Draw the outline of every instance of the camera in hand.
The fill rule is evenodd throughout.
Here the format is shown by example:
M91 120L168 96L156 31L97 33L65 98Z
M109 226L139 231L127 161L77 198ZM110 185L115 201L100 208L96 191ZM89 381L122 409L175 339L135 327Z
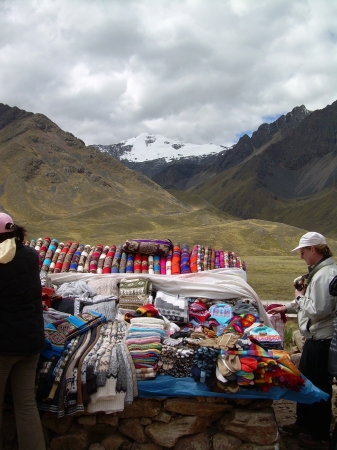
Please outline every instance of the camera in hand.
M296 290L301 291L305 288L305 277L303 276L299 276L301 277L297 277L294 281L294 286Z

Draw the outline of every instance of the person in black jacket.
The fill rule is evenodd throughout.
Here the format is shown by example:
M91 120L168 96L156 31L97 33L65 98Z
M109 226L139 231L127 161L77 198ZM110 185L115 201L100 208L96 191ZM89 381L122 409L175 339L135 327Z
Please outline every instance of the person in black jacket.
M39 272L39 263L38 254L34 248L28 247L23 244L26 229L14 224L12 218L4 213L0 213L0 427L2 423L2 413L6 382L10 380L14 405L19 445L19 449L30 450L45 450L45 443L40 418L35 399L35 378L39 354L43 349L45 344L42 302L42 290ZM0 450L2 449L2 442L0 436Z

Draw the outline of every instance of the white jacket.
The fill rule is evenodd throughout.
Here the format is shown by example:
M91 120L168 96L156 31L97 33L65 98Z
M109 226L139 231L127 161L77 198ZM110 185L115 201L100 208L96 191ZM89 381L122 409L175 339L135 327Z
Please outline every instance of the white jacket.
M331 339L334 333L333 320L336 314L337 298L329 294L329 284L333 278L337 275L337 266L334 261L333 257L330 257L317 264L308 278L309 282L306 290L305 295L299 297L296 301L295 309L298 315L298 322L300 331L303 336L307 338L312 338L316 340L323 339Z

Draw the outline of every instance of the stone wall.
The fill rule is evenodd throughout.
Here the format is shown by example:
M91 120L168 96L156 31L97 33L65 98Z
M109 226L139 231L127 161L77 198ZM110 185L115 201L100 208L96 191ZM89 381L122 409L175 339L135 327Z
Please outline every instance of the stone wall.
M272 404L273 400L230 399L211 397L195 397L191 398L137 399L121 412L109 415L103 413L87 414L57 418L55 414L43 412L41 418L48 450L127 450L158 450L168 448L176 450L278 450L280 446L280 438ZM16 439L15 418L11 407L7 405L4 412L4 427L5 450L17 450Z

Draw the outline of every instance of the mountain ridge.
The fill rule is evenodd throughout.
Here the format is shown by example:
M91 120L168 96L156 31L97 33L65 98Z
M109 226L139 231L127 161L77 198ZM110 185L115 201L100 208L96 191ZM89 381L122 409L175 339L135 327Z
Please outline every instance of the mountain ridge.
M291 112L281 116L270 124L261 124L251 137L246 134L242 136L236 144L217 153L193 160L186 158L157 164L157 160L142 163L123 161L127 166L143 173L165 189L172 192L177 189L196 194L225 213L244 219L256 218L264 220L279 221L303 228L311 227L336 236L333 225L337 219L337 212L335 199L337 187L337 148L336 141L337 101L320 110L310 111L303 105L294 107Z
M169 233L177 239L180 233L186 233L186 241L202 235L209 244L226 239L226 229L233 222L239 230L246 220L259 220L283 223L294 228L291 235L313 228L337 239L334 225L337 214L335 172L334 166L336 147L336 102L327 109L308 113L303 107L294 108L292 116L278 119L274 125L259 127L261 136L253 133L255 141L263 144L255 149L248 135L242 136L233 148L224 149L215 155L201 155L202 163L186 159L173 162L166 171L162 170L157 181L155 175L151 179L143 173L132 170L116 159L92 146L87 146L71 133L62 130L45 116L0 104L0 153L2 161L0 169L0 209L6 211L35 233L43 223L52 235L62 232L65 238L109 236L112 232L122 238L140 236L146 237ZM292 144L294 137L305 146L314 141L306 123L309 119L315 138L315 147L308 150ZM307 181L297 181L296 190L290 177L303 176L307 169ZM312 182L316 187L308 196L306 190ZM321 167L318 175L314 175L319 163ZM303 158L302 151L307 152L307 159ZM284 189L276 193L276 187Z

